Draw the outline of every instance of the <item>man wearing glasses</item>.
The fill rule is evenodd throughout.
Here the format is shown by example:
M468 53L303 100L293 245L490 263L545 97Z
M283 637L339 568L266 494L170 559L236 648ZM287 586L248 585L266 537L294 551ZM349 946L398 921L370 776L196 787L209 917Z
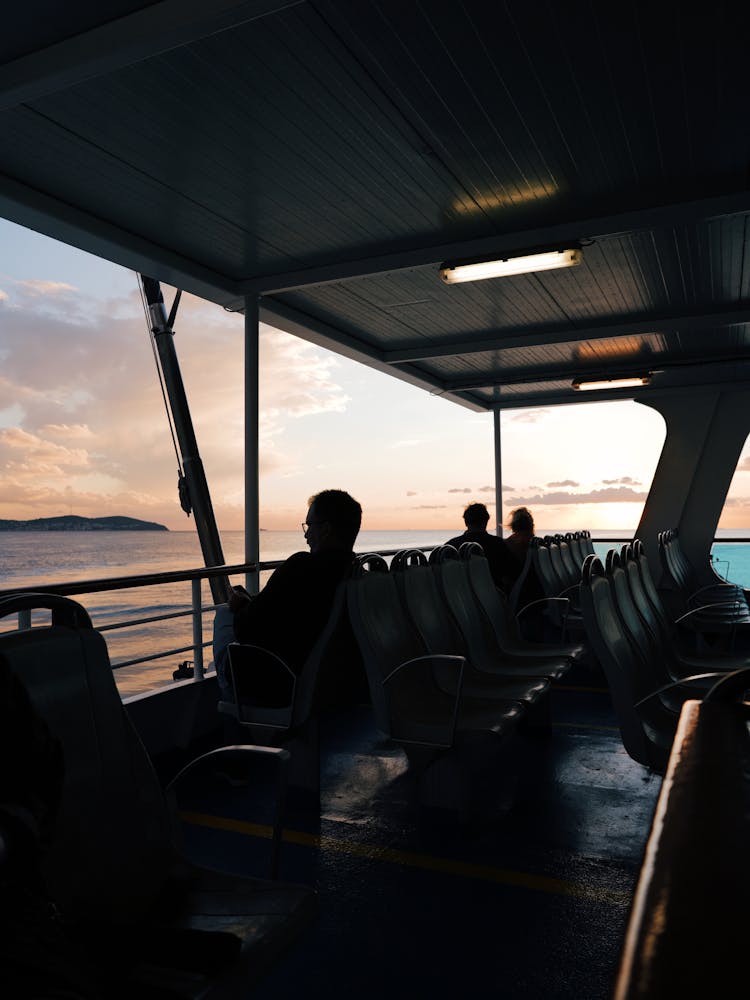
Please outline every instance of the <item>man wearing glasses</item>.
M233 590L228 602L233 618L234 638L239 642L260 646L276 654L296 673L300 671L317 638L327 623L339 583L345 578L354 561L353 548L361 523L361 505L343 490L323 490L309 499L307 516L301 527L310 552L296 552L276 569L261 592L255 598L238 589ZM220 686L226 691L224 664L220 654L215 656ZM329 702L335 692L327 691L324 696Z

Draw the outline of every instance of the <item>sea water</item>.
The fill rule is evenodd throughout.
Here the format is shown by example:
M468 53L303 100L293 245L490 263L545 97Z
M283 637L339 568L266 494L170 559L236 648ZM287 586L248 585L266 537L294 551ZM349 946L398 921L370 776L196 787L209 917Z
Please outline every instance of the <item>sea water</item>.
M42 584L66 583L198 568L203 565L199 542L194 531L145 532L137 531L100 531L92 532L0 532L0 591ZM98 627L126 620L138 620L190 609L192 583L185 582L77 596ZM104 632L113 664L192 644L192 621L190 616L142 624ZM452 532L443 530L404 530L396 531L361 531L357 541L357 552L393 550L410 547L428 549L445 542ZM712 550L713 567L723 577L750 589L750 543L720 541L722 537L750 537L750 532L720 531ZM171 681L173 671L183 659L192 659L192 652L188 651L140 665L127 667L115 674L123 694L133 694ZM301 529L294 531L262 531L260 537L260 557L263 562L281 561L296 551L307 549ZM244 560L244 533L222 532L223 550L226 564L241 564ZM626 531L593 531L595 550L602 558L617 541L601 542L597 538L628 540L632 536ZM204 640L211 640L212 614L204 615ZM205 606L213 604L207 582L202 583L202 599ZM0 631L16 626L15 619L0 621ZM540 535L557 533L551 529L539 529ZM239 576L231 580L234 585L245 582ZM211 649L206 650L206 663L211 663ZM262 585L271 571L260 574Z

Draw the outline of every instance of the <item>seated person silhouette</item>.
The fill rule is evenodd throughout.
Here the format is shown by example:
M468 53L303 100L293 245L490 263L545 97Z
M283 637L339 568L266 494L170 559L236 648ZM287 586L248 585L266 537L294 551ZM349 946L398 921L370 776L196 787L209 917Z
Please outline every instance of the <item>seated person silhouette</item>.
M330 616L338 586L350 571L354 561L353 547L361 524L362 509L359 503L343 490L328 489L311 497L303 529L309 552L296 552L275 570L261 592L253 598L241 588L234 588L227 603L232 614L231 633L226 639L259 646L272 652L282 659L293 672L299 673ZM341 668L333 678L322 668L318 683L320 701L327 705L353 699L362 670L351 669L345 674ZM218 650L215 631L215 657L221 697L225 700L232 700L226 677L226 649ZM352 667L348 649L357 650L352 636L350 645L340 634L335 641L348 650L334 659L342 666Z
M495 586L507 593L521 570L516 570L516 562L502 539L486 531L489 520L489 514L485 504L472 502L465 509L463 514L466 530L462 535L451 538L447 544L458 548L465 542L476 542L481 546L488 561L489 567Z

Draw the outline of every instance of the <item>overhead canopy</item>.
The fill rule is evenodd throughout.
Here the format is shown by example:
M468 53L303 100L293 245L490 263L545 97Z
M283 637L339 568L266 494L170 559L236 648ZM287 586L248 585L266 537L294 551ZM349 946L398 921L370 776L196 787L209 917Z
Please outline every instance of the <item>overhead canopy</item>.
M14 5L0 40L0 215L234 309L242 309L247 295L261 294L263 319L476 409L578 401L572 380L651 374L648 387L587 394L586 398L642 397L683 387L748 381L750 301L747 5L734 2L597 4L421 0L211 0L40 2ZM584 260L577 267L450 286L438 278L442 261L577 245Z

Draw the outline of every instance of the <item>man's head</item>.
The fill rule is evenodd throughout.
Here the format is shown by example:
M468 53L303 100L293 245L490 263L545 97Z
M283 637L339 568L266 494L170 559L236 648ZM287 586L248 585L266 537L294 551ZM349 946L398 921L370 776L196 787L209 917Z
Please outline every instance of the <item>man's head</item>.
M464 521L468 529L485 529L489 520L489 514L485 505L481 503L476 502L470 504L465 508L463 516Z
M305 538L310 549L314 553L325 549L336 548L352 549L361 525L362 508L360 504L344 491L332 489L322 491L309 498L306 522Z

